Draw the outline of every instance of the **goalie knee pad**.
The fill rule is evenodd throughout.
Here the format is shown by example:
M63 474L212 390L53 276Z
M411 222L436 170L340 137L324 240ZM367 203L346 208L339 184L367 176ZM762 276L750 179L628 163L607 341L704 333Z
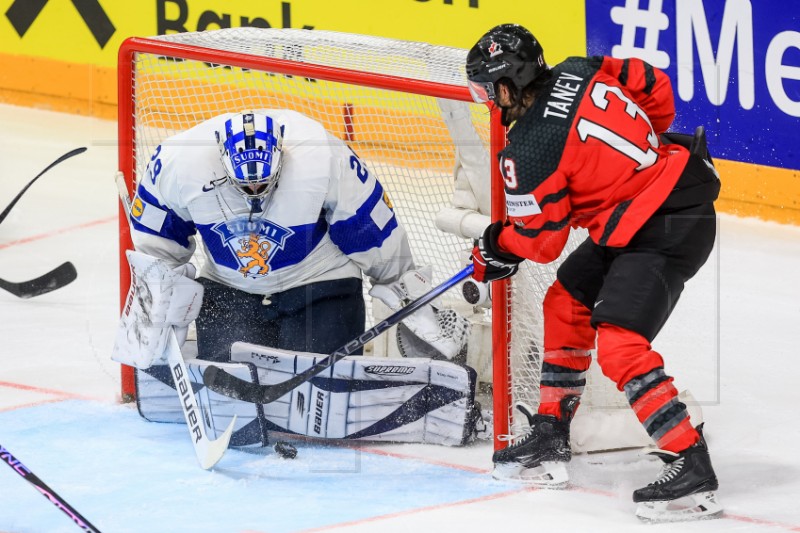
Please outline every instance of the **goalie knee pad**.
M399 442L418 442L460 446L473 440L480 420L474 403L475 373L473 369L448 362L421 358L392 359L351 356L344 358L278 400L263 406L269 429L327 439L354 439ZM232 360L254 364L257 368L259 383L268 385L281 382L305 370L327 356L319 354L298 353L239 342L234 344L231 351Z

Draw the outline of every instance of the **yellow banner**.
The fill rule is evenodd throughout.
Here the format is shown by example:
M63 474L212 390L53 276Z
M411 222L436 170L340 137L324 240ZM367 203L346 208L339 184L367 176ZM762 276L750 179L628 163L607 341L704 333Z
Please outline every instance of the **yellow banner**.
M0 0L0 10L4 19L0 27L0 53L108 67L116 66L119 43L128 37L244 26L318 29L371 35L468 48L490 27L504 22L517 22L529 28L543 44L548 62L555 63L570 55L582 55L585 51L584 0L561 0L554 2L521 0L303 0L135 0Z

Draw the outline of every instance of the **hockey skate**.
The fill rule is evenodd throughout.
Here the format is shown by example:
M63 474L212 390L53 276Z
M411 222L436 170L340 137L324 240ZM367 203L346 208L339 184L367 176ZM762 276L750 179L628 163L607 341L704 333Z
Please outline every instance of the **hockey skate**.
M635 515L646 522L667 522L716 518L722 514L722 508L716 501L715 492L719 485L713 469L705 440L702 435L702 423L697 429L700 434L700 441L691 447L677 454L663 450L651 452L663 460L665 464L658 478L647 486L633 492L633 501L639 504Z
M527 433L507 448L495 452L493 456L494 467L493 474L494 479L517 481L549 488L563 488L568 482L566 463L571 460L571 450L569 432L569 425L580 398L576 396L568 396L561 401L562 420L550 415L533 414L525 404L517 404L517 409L527 417L530 428Z

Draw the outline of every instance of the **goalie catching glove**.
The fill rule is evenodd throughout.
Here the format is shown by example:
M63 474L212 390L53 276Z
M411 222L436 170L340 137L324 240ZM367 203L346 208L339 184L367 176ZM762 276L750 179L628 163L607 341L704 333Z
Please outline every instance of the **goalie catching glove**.
M405 357L429 357L435 359L455 360L460 357L467 342L470 328L468 320L451 309L439 309L429 303L402 321L397 328L397 341L401 354ZM431 267L418 270L411 270L402 275L399 280L388 284L375 284L369 292L370 295L380 300L395 313L410 302L419 298L431 290Z
M472 260L474 267L473 279L480 282L487 282L499 280L513 275L518 271L518 266L524 259L512 254L499 251L498 241L499 235L503 228L503 222L497 221L486 228L481 238L476 241L472 254Z
M166 362L165 351L170 330L174 327L179 344L185 341L189 324L198 316L202 302L203 287L193 279L195 267L189 263L173 268L165 261L140 252L130 250L126 253L131 270L131 284L119 324L111 359L144 370L154 364Z

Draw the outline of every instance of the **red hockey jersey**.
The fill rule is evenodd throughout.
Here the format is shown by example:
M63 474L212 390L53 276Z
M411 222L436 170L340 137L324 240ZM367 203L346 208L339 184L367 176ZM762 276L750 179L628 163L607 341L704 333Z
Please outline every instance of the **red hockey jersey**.
M570 58L553 68L553 77L546 89L537 96L533 105L509 131L509 144L500 154L501 171L505 181L506 202L509 223L501 232L498 242L502 250L542 263L550 262L559 256L566 242L570 227L586 227L593 241L602 246L624 246L661 205L673 189L688 161L688 150L678 145L660 143L659 134L665 132L673 120L675 111L671 83L666 74L637 59L617 59L609 57Z

